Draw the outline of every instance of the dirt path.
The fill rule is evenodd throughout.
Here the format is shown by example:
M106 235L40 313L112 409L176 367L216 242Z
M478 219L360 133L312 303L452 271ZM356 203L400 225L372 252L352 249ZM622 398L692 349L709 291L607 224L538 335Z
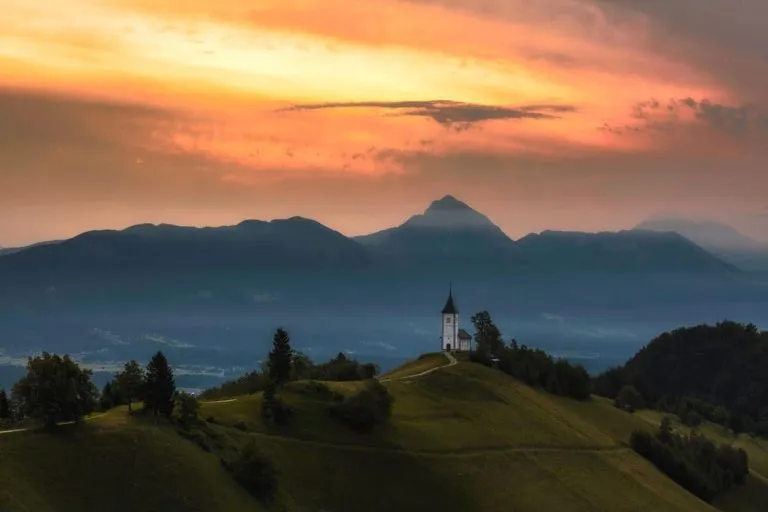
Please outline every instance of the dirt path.
M326 442L279 435L255 431L248 431L249 435L255 436L283 443L291 443L306 446L369 453L399 453L427 457L470 457L497 454L526 453L530 454L543 453L582 454L611 454L632 452L631 448L623 445L592 447L559 447L537 446L511 446L507 445L451 449L447 450L413 450L399 446L372 446Z
M6 430L0 430L0 435L5 435L14 433L18 433L41 429L45 427L29 427L16 429ZM105 413L98 414L83 418L80 422L90 421L98 418L105 415ZM75 421L68 421L66 422L60 422L55 425L60 426L75 424Z
M448 368L454 366L459 363L451 352L444 351L443 353L449 361L447 365L437 367L415 374L401 377L389 378L385 378L379 379L379 382L385 383L386 382L414 379L423 377L432 373L438 370Z

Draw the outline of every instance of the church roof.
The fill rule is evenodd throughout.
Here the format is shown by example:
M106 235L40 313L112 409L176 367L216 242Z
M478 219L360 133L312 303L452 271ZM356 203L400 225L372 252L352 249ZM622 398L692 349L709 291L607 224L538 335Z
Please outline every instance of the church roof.
M461 339L471 339L471 335L464 329L459 329L458 332L458 338Z
M448 298L445 306L442 311L442 314L458 314L458 310L455 305L453 300L452 293L450 289Z

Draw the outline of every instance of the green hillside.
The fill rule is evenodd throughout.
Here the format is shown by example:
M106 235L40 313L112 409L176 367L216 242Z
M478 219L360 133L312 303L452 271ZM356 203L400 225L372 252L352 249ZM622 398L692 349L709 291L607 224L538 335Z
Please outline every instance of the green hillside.
M142 419L129 419L124 408L120 408L80 425L61 426L56 433L33 431L0 435L0 509L4 512L26 511L30 512L147 511L232 512L261 510L260 506L228 476L216 457L203 451L177 434L174 429L157 425Z
M626 444L633 428L657 429L661 416L645 410L632 415L614 408L609 400L598 398L581 402L535 390L498 371L464 361L415 378L407 377L448 363L442 355L429 355L387 375L385 384L395 398L391 421L369 433L352 432L327 414L327 401L307 382L291 382L279 395L295 409L292 423L284 427L266 427L261 417L261 394L202 404L200 415L205 421L186 440L169 427L160 427L117 410L76 427L64 427L59 434L29 433L0 435L0 510L60 511L79 510L235 511L258 510L260 506L235 484L219 464L219 457L226 458L252 442L277 466L279 486L276 509L299 512L336 511L507 511L511 510L712 511L716 509L688 493L631 450ZM729 492L713 505L725 512L758 510L768 494L768 485L761 475L768 474L768 450L746 436L738 441L749 453L754 472L746 485ZM333 390L349 395L362 387L361 382L327 383ZM721 442L730 435L706 425Z
M475 364L463 363L414 379L406 379L386 383L396 400L390 425L368 434L357 434L344 429L324 413L325 404L309 392L306 383L291 383L282 396L297 412L291 426L268 430L260 420L260 397L256 395L231 402L203 404L203 416L212 416L217 424L208 429L215 438L225 433L237 444L253 438L280 468L281 500L290 510L304 511L409 510L439 509L450 510L655 510L705 511L715 509L686 492L626 447L633 427L655 428L642 418L615 409L603 399L583 403L538 392L499 372ZM409 365L416 374L434 366L432 357ZM356 383L328 384L340 392L352 392ZM390 374L403 376L401 370Z

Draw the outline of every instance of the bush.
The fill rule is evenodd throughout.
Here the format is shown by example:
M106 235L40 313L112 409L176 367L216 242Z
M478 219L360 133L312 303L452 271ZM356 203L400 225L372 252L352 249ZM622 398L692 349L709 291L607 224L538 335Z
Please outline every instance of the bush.
M681 419L684 425L691 427L695 427L700 426L703 422L703 418L699 413L694 410L689 410Z
M196 398L190 394L183 392L177 392L175 398L174 403L173 418L179 423L184 426L188 426L198 421L198 413L200 406Z
M233 458L229 460L221 459L222 464L232 475L235 480L245 489L255 497L264 503L270 503L274 501L278 487L277 472L271 461L259 452L254 444L249 444Z
M358 431L365 432L372 430L374 426L386 423L390 418L394 399L385 386L376 380L366 381L366 387L355 395L347 398L341 402L331 405L329 409L331 416L337 419L351 428Z
M643 406L643 401L642 397L635 387L630 385L626 385L622 387L614 401L614 406L632 413Z

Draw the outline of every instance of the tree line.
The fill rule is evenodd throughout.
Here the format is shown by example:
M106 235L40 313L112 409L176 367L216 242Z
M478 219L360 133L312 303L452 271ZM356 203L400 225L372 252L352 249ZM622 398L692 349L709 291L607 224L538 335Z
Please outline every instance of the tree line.
M574 365L563 359L556 359L540 349L535 349L519 344L513 338L508 344L503 341L502 334L487 311L481 311L474 315L471 320L475 329L473 350L470 354L470 361L496 367L503 372L516 378L532 386L540 387L553 394L566 396L579 400L590 398L591 378L582 365Z
M742 324L726 321L713 326L701 325L678 329L662 334L641 349L624 365L607 370L594 380L593 390L596 394L614 399L619 403L619 393L636 393L639 407L647 407L677 415L683 423L693 427L705 420L725 426L735 433L749 433L768 437L768 363L768 332L760 332L754 324Z
M319 378L340 381L363 380L366 384L358 393L347 397L331 391L327 384L311 380L306 389L312 392L319 398L328 402L327 410L330 415L349 427L359 431L369 431L379 424L385 423L390 417L394 398L385 387L374 378L378 373L378 367L370 364L361 364L340 354L325 364L315 365L305 356L292 348L289 335L284 329L278 328L274 336L272 349L269 354L264 375L265 384L262 400L262 416L267 423L277 425L287 425L291 420L295 411L278 396L279 389L292 380Z
M275 354L274 339L272 351L266 362L261 369L249 372L236 379L225 382L219 386L204 390L199 396L204 399L220 399L257 393L265 390L274 378L269 376L279 374L280 383L302 380L341 381L361 381L375 378L380 372L380 368L372 363L362 363L341 353L322 363L316 363L308 356L302 352L290 347L290 337L284 329L278 329L274 336L279 336L282 344L287 343L290 349L285 355L281 352ZM280 363L270 362L275 357L281 358ZM272 367L276 364L281 365L279 369Z
M86 416L98 410L104 411L119 405L127 404L130 413L135 402L143 403L143 413L170 418L175 411L181 417L188 417L191 410L196 410L196 404L191 403L186 394L177 392L172 369L163 353L158 351L143 369L135 360L128 361L115 378L106 384L100 394L92 380L92 371L81 367L68 355L62 356L45 352L38 356L28 358L25 375L14 384L10 398L5 390L0 390L0 420L9 424L18 424L27 420L40 421L46 427L50 428L60 423L70 421L79 422Z
M671 420L665 416L656 434L636 429L631 435L630 444L637 453L651 462L660 470L688 491L705 501L710 502L719 494L728 490L736 484L742 484L749 473L748 457L745 451L726 444L717 445L700 434L694 432L689 435L677 433L673 430Z

